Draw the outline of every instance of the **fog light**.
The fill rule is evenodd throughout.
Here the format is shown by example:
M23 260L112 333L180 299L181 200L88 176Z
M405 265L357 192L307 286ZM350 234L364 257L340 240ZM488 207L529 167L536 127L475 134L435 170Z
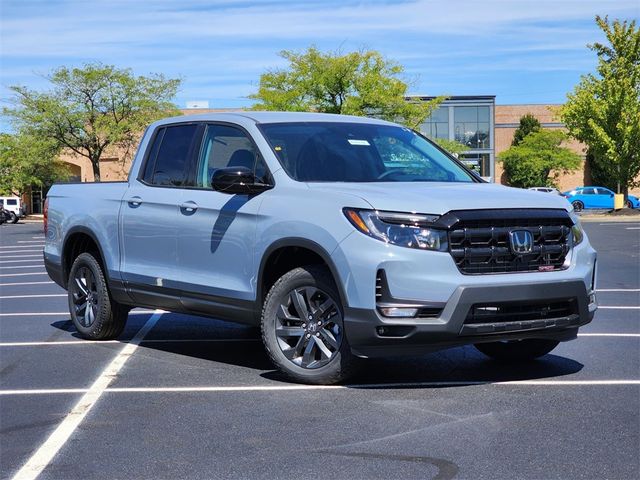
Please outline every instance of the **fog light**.
M393 307L379 307L379 310L382 315L386 317L393 317L397 318L400 317L408 318L415 317L418 312L418 308Z

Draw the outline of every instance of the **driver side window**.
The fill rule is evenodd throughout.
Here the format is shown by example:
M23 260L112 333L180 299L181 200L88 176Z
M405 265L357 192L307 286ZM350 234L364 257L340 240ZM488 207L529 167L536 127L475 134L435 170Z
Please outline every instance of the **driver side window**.
M198 165L197 186L210 189L212 176L217 169L229 167L244 167L253 171L259 181L265 181L264 177L268 174L265 162L257 151L248 137L241 129L225 125L208 125L204 136Z

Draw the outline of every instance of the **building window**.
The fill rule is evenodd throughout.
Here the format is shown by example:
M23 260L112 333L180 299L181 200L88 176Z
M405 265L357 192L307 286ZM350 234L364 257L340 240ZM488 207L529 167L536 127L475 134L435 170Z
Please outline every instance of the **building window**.
M473 149L477 148L486 149L490 148L490 133L489 129L490 125L489 120L490 110L488 106L454 106L454 128L455 140Z
M446 106L441 106L434 110L432 114L420 127L420 131L429 138L435 139L437 138L448 139L449 135L449 108Z
M490 177L490 153L464 153L459 156L460 161L461 161L470 168L478 173L483 177Z

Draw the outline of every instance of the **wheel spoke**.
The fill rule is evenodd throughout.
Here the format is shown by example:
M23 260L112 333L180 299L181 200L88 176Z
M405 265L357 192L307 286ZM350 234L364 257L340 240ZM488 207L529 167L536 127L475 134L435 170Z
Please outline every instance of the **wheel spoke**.
M321 339L315 336L314 341L316 345L326 359L330 359L332 357L332 353L327 347Z
M332 332L326 329L321 329L320 334L322 338L329 346L335 350L339 349L338 343L335 337Z
M302 294L297 290L293 290L290 295L292 302L297 313L300 319L306 321L309 314L307 306L304 298Z
M276 329L276 334L278 337L282 337L286 338L304 336L305 330L301 327L296 326L292 327L286 327L282 326L277 328Z
M304 350L302 358L301 367L309 367L310 363L314 361L313 354L314 347L315 343L315 337L311 337Z
M80 291L81 295L87 296L88 294L88 290L84 283L83 282L84 279L79 276L75 278L75 282Z
M86 327L90 326L93 322L95 318L94 306L90 304L90 305L87 306L85 317L85 325Z
M280 304L276 315L278 319L290 321L300 320L300 319L294 316L289 312L288 308L289 307L282 304Z
M84 312L88 305L88 304L85 300L84 303L80 304L81 305L76 305L76 315L79 316L84 315L83 311Z
M317 312L319 315L323 315L329 312L332 306L334 306L334 301L330 298L328 298L318 307Z

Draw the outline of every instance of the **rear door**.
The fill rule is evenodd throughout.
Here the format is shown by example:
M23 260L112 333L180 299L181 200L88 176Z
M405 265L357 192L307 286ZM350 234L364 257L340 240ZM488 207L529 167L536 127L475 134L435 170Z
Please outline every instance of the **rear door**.
M242 128L227 124L208 124L204 133L197 164L195 188L185 190L176 225L178 230L178 268L183 295L182 304L190 310L222 315L230 310L235 310L234 320L241 320L243 316L250 315L251 302L255 296L255 277L256 267L253 262L257 212L263 195L226 194L211 189L211 178L216 169L228 167L247 167L267 182L268 172L266 166L250 136Z
M203 125L192 123L165 126L158 128L150 145L139 178L131 181L121 207L122 257L121 271L135 301L143 305L171 308L179 305L179 295L175 293L179 282L177 259L178 216L183 193L183 189L193 185L192 160L196 154Z

